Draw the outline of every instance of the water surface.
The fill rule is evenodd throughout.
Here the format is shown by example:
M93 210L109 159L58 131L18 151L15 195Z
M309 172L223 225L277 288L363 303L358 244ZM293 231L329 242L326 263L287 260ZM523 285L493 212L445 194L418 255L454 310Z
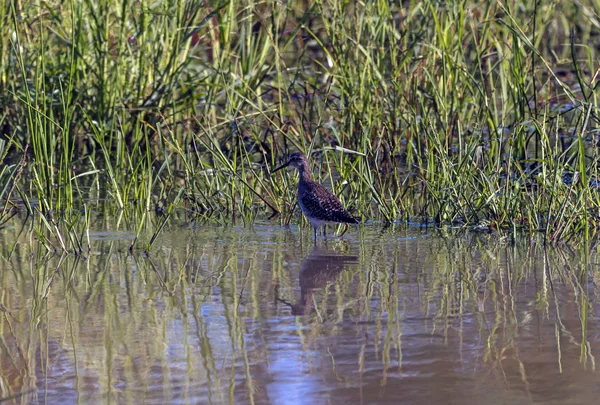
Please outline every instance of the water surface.
M375 223L352 229L342 238L329 237L313 246L310 229L284 228L264 221L248 227L172 224L164 230L149 256L127 251L135 232L96 229L91 233L92 253L86 261L47 253L32 236L9 227L2 230L0 278L0 395L7 403L232 404L429 404L433 403L480 404L595 404L600 388L594 357L599 346L597 252L587 247L547 249L536 243L505 244L493 235L456 234L449 238L417 227L384 229Z

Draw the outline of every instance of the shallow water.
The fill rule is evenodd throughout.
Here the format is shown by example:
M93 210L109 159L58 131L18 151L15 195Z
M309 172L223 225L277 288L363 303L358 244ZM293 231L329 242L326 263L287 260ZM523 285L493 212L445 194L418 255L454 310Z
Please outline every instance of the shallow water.
M31 237L9 227L2 230L0 273L0 398L11 398L5 403L290 404L429 404L433 403L480 404L595 404L600 388L595 356L600 343L597 253L583 248L544 249L536 244L503 245L495 236L460 234L445 238L417 227L385 229L375 223L353 228L342 239L330 237L313 246L310 229L284 228L265 222L248 227L173 224L162 232L150 255L127 254L134 232L96 230L92 235L92 255L86 260L50 255Z

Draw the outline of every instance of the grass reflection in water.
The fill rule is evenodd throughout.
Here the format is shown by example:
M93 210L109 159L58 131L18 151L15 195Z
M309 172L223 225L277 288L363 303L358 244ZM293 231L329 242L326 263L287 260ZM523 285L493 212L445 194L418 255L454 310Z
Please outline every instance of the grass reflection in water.
M11 256L10 229L3 229L0 305L0 391L8 403L308 403L340 403L360 397L363 403L438 403L450 397L464 403L524 402L591 403L598 380L595 364L595 349L598 343L596 255L584 250L545 249L537 244L504 245L491 236L456 236L444 238L413 230L377 232L366 227L359 243L353 230L344 239L330 238L313 247L309 236L265 226L250 228L211 227L182 232L181 228L165 229L156 252L150 257L128 255L129 240L98 240L91 256L86 262L67 256L37 256L36 244L21 237Z

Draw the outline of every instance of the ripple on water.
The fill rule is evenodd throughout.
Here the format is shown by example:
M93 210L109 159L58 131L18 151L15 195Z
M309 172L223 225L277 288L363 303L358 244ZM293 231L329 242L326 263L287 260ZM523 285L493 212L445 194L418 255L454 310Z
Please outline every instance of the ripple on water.
M189 403L234 404L407 403L414 404L445 403L494 404L509 403L580 404L595 403L600 385L594 358L600 344L599 306L595 254L574 249L566 251L529 244L506 246L490 237L464 236L439 238L415 228L382 229L375 223L351 228L344 238L328 237L313 245L311 229L284 228L264 222L249 228L201 225L195 227L167 226L156 242L156 249L148 256L129 255L127 249L115 248L110 238L131 240L133 233L92 232L93 253L86 262L70 258L31 256L29 239L17 244L13 255L1 266L0 332L5 349L0 357L1 377L10 392L27 392L31 403Z

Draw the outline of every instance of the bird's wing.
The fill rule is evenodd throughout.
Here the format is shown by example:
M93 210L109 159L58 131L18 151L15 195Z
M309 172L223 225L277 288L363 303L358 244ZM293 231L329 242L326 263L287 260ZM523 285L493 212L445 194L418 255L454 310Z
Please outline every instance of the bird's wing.
M333 193L324 187L318 184L316 184L299 197L302 201L302 203L311 216L322 221L357 223L359 222L347 212L338 199Z

